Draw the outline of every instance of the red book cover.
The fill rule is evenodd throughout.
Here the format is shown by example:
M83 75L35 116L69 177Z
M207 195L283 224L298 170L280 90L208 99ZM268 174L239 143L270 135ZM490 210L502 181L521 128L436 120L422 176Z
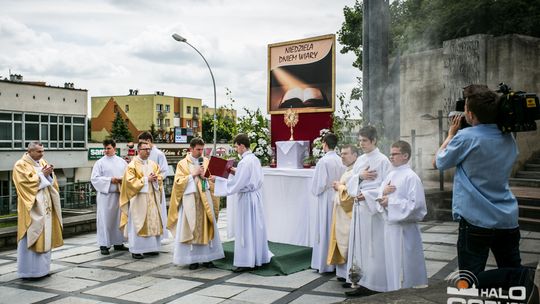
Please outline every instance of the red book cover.
M235 160L227 160L218 157L212 156L210 159L209 164L204 176L208 177L211 175L218 176L224 178L228 178L228 177L230 173L230 168L233 167L234 161Z

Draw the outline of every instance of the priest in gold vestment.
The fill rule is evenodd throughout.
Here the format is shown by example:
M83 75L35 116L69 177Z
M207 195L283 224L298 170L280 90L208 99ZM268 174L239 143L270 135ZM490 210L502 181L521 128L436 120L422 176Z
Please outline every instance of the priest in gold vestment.
M139 142L138 147L139 155L135 156L127 167L122 180L120 195L120 205L121 213L120 228L128 239L129 249L134 259L142 259L146 255L159 255L161 235L163 234L163 227L161 217L161 202L163 187L162 178L159 167L156 163L148 159L151 149L147 143Z
M57 182L53 170L53 166L49 164L43 159L44 149L40 142L31 142L28 146L28 150L21 159L16 162L13 169L13 180L17 193L17 209L18 213L17 232L17 254L18 276L24 279L34 279L48 276L50 269L52 248L63 246L61 208Z
M352 145L346 145L341 148L341 156L343 164L346 168L345 173L341 176L340 180L333 183L333 187L336 192L334 199L334 204L329 246L328 251L327 264L332 265L336 265L336 275L339 281L344 282L348 276L347 265L347 261L349 241L350 226L352 215L353 202L354 198L348 195L347 188L347 183L352 176L352 170L358 156L358 148Z
M223 258L224 254L217 225L217 219L219 211L219 198L214 196L214 182L204 178L204 172L208 166L209 160L203 157L204 141L199 138L193 138L190 143L190 153L183 159L178 162L170 202L167 228L173 232L174 238L173 263L177 265L189 265L189 269L197 269L200 263L207 267L212 267L211 261Z

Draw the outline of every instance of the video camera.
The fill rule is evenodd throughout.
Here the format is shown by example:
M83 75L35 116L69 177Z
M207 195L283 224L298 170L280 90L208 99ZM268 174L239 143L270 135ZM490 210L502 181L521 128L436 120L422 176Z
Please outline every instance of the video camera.
M516 92L512 91L510 87L503 83L499 83L497 92L502 94L499 98L497 124L499 129L504 133L518 132L535 131L537 127L535 120L540 120L540 104L538 96L534 93L528 93L521 91ZM465 87L463 93L463 98L457 99L455 110L449 113L450 118L457 115L463 115L466 95L465 91L470 87ZM466 121L462 116L460 128L461 129L471 126Z
M534 131L538 129L535 120L540 120L540 105L538 96L534 93L528 93L521 91L513 92L509 86L500 82L497 92L502 93L499 102L497 123L500 130L504 133Z

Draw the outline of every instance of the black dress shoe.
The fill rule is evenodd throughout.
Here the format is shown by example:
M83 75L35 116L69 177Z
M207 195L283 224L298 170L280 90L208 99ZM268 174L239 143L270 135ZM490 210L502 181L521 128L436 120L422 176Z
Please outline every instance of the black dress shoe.
M27 281L38 281L51 276L50 272L49 274L43 275L45 276L37 277L29 277L21 278L22 280Z
M159 255L159 252L146 252L148 253L144 253L144 255L149 256L155 256Z
M337 281L342 282L346 282L346 279L341 277L337 277Z
M215 265L211 262L203 262L202 265L203 267L210 268L215 268Z
M352 284L350 283L343 283L342 286L344 288L351 288L352 286Z
M120 245L114 245L114 250L119 251L128 251L129 249L122 244Z
M188 270L194 270L199 268L199 263L194 263L190 264L188 268L190 269Z
M352 291L345 292L345 295L348 296L353 297L357 297L373 295L379 293L379 292L369 289L363 286L361 286L356 289Z
M135 259L142 259L145 257L141 254L138 254L132 253L132 258Z
M109 249L108 247L104 246L100 246L100 251L102 255L108 255L110 254Z
M235 272L233 273L238 273L250 271L254 270L254 268L248 267L237 267L231 271Z

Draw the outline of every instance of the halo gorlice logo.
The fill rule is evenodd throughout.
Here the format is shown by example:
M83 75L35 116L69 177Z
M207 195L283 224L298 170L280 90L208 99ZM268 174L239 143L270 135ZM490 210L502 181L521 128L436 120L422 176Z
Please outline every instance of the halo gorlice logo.
M526 288L523 286L510 287L508 291L504 290L501 288L486 288L478 289L478 279L472 272L464 270L456 271L447 276L445 280L447 281L447 293L449 297L446 304L518 304L525 303L526 299Z

